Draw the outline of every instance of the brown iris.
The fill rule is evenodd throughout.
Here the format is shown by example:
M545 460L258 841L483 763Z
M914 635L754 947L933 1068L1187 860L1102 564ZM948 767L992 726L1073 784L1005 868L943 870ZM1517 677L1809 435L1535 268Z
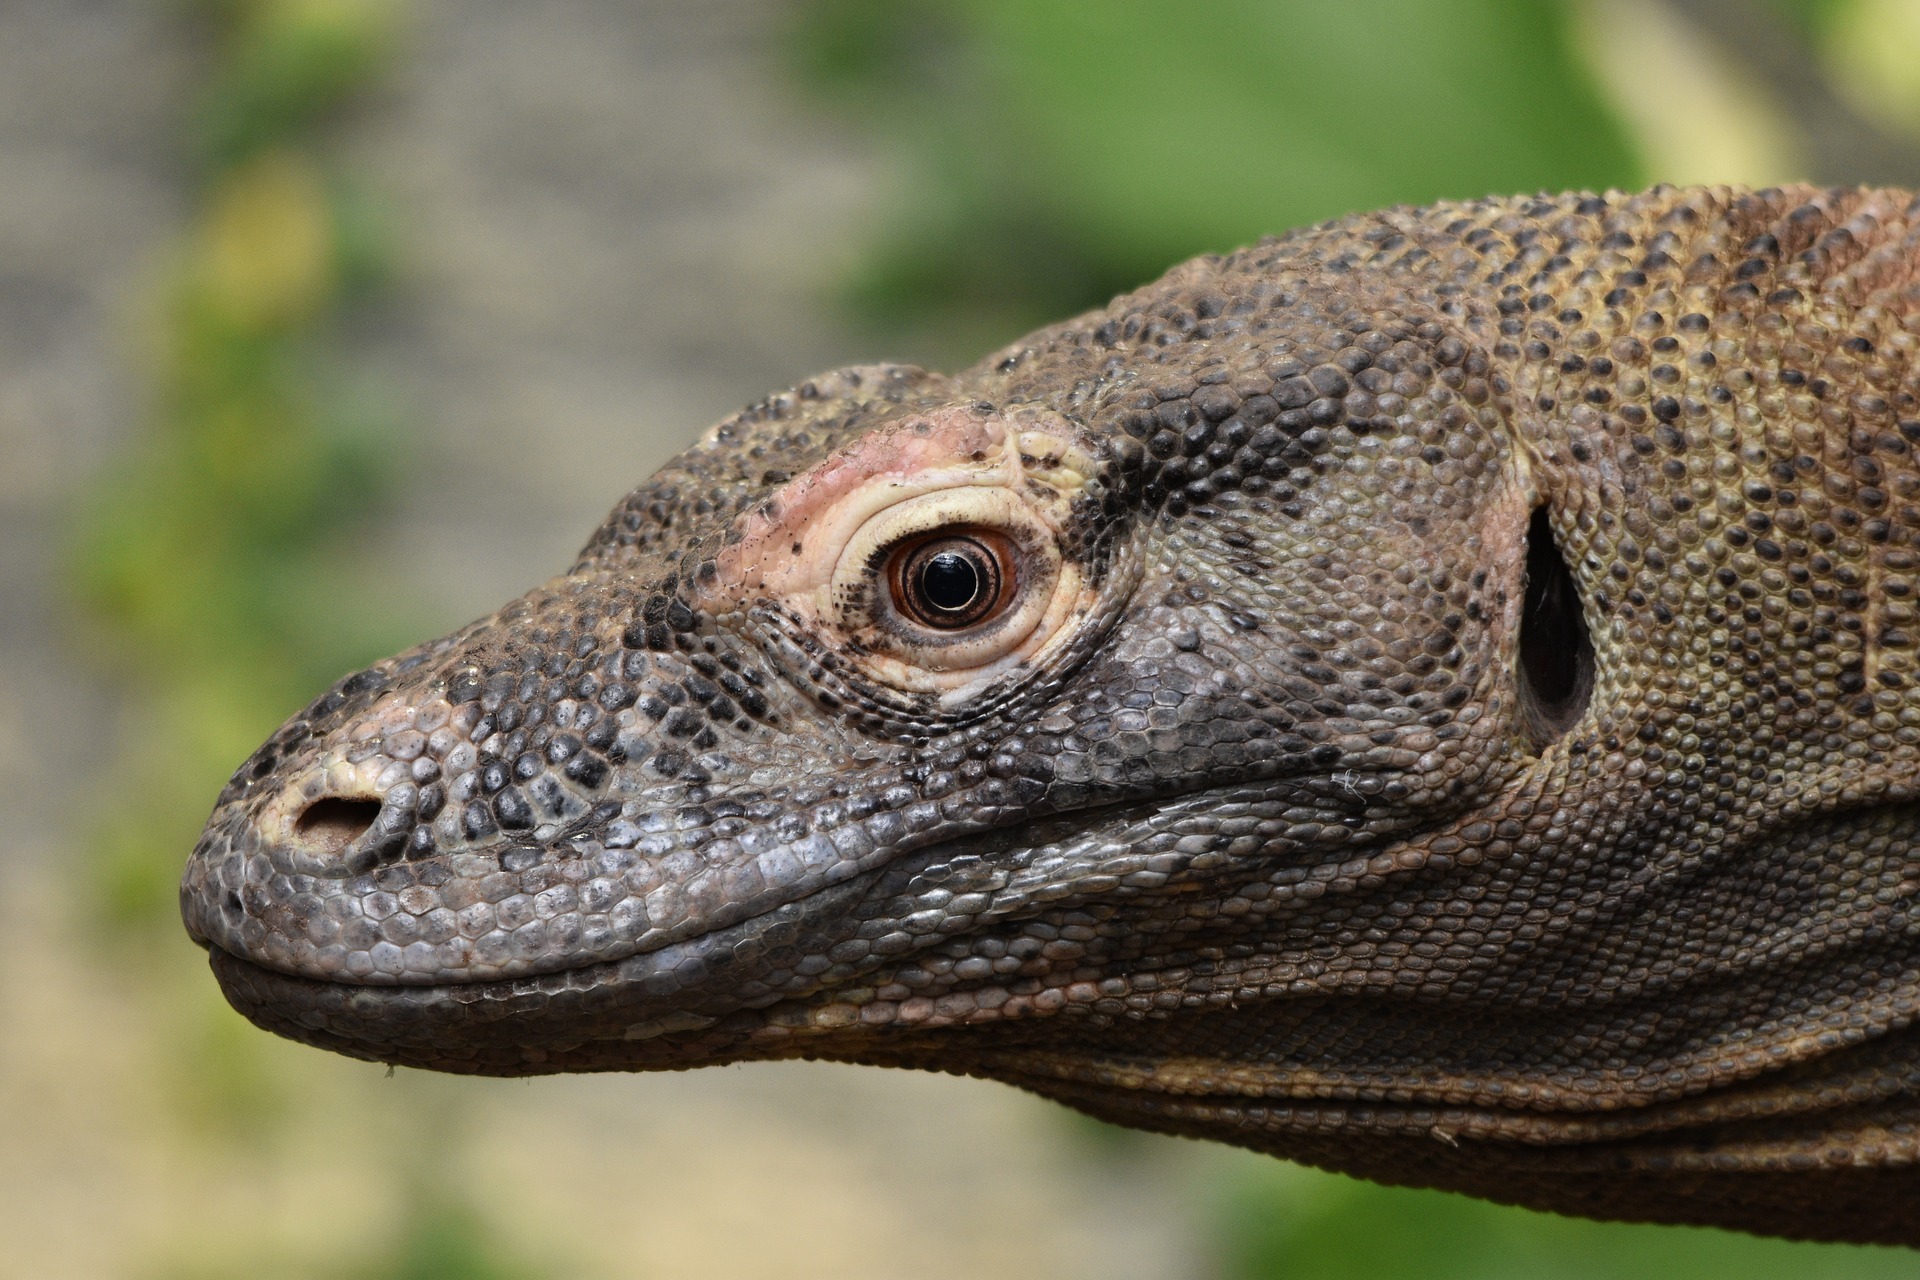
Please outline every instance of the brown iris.
M970 530L964 533L942 533L906 544L892 555L889 567L890 589L896 609L915 623L941 631L959 630L989 621L1001 614L1013 598L1015 585L1011 549L1004 536L988 530Z

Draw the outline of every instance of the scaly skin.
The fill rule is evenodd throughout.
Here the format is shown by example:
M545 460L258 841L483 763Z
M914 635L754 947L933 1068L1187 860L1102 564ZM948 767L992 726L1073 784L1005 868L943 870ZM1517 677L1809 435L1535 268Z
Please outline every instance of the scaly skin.
M810 1057L948 1070L1010 1081L1116 1122L1234 1143L1370 1177L1600 1217L1707 1223L1794 1236L1920 1244L1920 903L1919 464L1920 207L1905 192L1665 190L1481 202L1359 216L1186 265L1104 310L1036 333L955 377L883 366L831 373L729 419L624 501L570 571L486 620L345 680L277 733L227 786L185 873L182 910L233 1004L266 1029L360 1057L442 1070L509 1075ZM996 548L1009 596L985 622L951 629L913 622L917 538L958 529Z

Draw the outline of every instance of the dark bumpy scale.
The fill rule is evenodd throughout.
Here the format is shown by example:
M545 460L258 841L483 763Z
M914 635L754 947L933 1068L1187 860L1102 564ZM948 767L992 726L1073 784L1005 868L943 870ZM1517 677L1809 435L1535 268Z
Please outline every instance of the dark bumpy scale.
M183 912L232 1002L264 1028L366 1059L502 1076L805 1056L963 1072L1011 1082L1122 1124L1222 1140L1368 1176L1602 1217L1710 1223L1793 1236L1920 1243L1920 364L1920 205L1891 191L1665 190L1488 201L1359 216L1189 264L1103 310L1041 331L953 377L893 366L842 370L765 400L720 425L621 504L569 572L470 628L340 682L235 772L184 875ZM900 566L943 537L968 538L974 559L939 582Z

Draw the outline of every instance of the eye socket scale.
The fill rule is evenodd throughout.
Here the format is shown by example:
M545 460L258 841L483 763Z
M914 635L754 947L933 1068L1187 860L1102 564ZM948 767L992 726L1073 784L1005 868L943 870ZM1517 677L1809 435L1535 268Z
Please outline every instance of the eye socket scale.
M945 532L904 545L890 557L888 580L894 608L913 621L934 631L955 631L979 625L1002 614L1017 594L1017 562L1004 536L988 530L969 530L964 533Z

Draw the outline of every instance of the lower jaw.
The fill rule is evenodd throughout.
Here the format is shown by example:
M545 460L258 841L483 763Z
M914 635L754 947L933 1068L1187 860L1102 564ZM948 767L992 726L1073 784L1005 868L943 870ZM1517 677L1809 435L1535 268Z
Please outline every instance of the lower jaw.
M520 1076L575 1071L669 1069L756 1056L744 1044L761 1020L751 1010L742 1010L636 1041L627 1038L628 1027L674 1019L629 985L614 980L614 964L510 982L406 987L365 987L291 976L268 970L216 947L210 949L210 965L229 1003L256 1026L295 1041L368 1061L462 1074Z
M413 985L366 985L283 973L208 943L210 966L230 1004L259 1027L291 1039L366 1060L460 1073L517 1076L565 1071L669 1069L756 1057L793 1057L792 1048L748 1043L764 1020L756 1010L802 993L752 995L757 978L795 965L809 945L819 946L818 929L864 892L875 872L837 885L753 919L652 951L568 969L501 980ZM765 939L777 934L810 938L810 943L773 944Z

